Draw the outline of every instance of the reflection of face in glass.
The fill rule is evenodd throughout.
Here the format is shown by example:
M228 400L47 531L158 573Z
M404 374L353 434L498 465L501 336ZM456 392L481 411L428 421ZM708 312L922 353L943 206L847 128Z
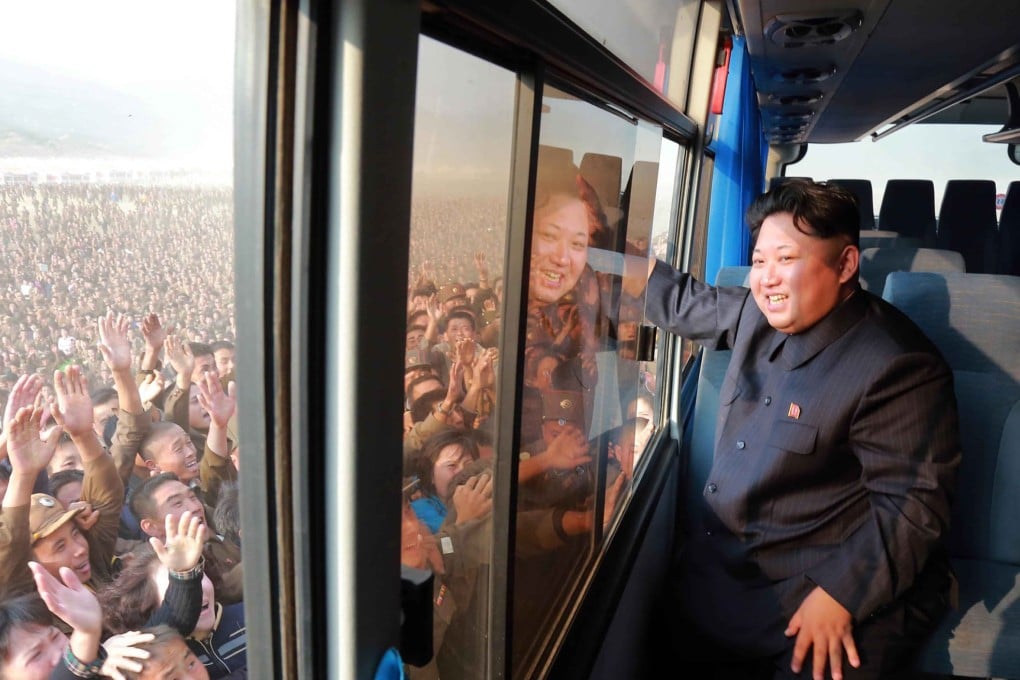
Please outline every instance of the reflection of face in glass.
M636 461L645 448L654 430L653 410L650 401L644 398L639 398L632 402L630 408L628 409L630 417L635 418L634 447Z
M534 382L534 386L542 390L549 390L553 389L553 374L559 365L558 358L551 356L546 356L539 360L536 370L536 374Z
M450 444L440 451L433 466L433 482L438 498L446 498L451 480L472 460L470 453L466 451L458 444Z
M555 195L535 213L531 256L529 296L531 300L554 304L575 286L587 262L588 226L587 210L583 202L579 199L562 195Z

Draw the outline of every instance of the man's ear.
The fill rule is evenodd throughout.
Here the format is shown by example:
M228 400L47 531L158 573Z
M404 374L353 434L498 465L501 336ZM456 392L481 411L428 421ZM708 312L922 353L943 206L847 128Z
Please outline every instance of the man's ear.
M150 476L155 476L161 473L160 469L154 461L150 460L145 462L145 467L149 470Z
M854 278L858 271L859 266L860 252L856 246L850 245L846 245L840 254L838 267L839 269L839 280L841 284L847 283Z
M145 535L157 537L160 535L153 530L157 529L156 523L149 519L145 518L140 520L140 527Z

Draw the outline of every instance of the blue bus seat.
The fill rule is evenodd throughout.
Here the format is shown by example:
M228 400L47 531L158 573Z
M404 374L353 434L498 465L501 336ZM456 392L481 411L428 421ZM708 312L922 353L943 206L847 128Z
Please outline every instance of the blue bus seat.
M920 239L920 245L927 247L935 247L936 227L934 192L934 184L932 180L916 179L892 179L887 182L880 207L878 229L898 232L905 237Z
M968 273L996 273L998 257L997 252L998 229L995 205L996 185L992 180L949 180L946 185L938 220L937 248L958 251L964 256Z
M1004 204L999 218L999 264L996 273L1016 276L1020 276L1020 181L1012 181L1008 187Z
M908 272L889 273L883 296L913 319L939 348L952 369L959 408L962 454L948 542L950 556L959 581L959 607L950 612L930 638L918 660L919 670L931 673L984 677L1020 677L1020 524L1016 517L1016 497L1020 484L1020 277L983 274Z
M861 251L860 264L860 283L864 289L880 295L884 288L887 275L894 271L965 272L964 258L958 252L924 248L897 248L866 248Z
M876 229L872 184L869 179L830 179L829 182L846 189L856 196L860 215L860 229L863 231Z
M875 248L918 248L922 246L922 241L918 238L905 236L897 232L888 230L869 230L860 232L859 241L859 245L860 249Z

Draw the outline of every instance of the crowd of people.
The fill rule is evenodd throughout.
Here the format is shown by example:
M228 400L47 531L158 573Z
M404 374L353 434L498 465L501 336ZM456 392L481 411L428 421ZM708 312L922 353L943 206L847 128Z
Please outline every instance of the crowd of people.
M237 502L242 459L235 424L233 252L230 192L212 189L27 183L0 186L0 258L10 275L0 292L0 394L4 413L0 443L0 564L0 677L152 677L172 666L184 677L247 677ZM612 249L622 225L608 222L598 197L573 164L548 159L540 165L530 269L518 481L515 607L515 655L523 658L588 547L597 521L609 525L653 425L654 374L635 360L636 327L643 311L623 279L596 272L587 260L590 246ZM498 456L495 429L503 289L500 273L505 241L505 200L423 198L413 203L405 363L403 564L435 570L435 658L423 667L407 666L412 678L476 678L484 664L494 459ZM614 389L618 413L596 415L595 402ZM606 472L603 503L595 503L600 469ZM599 361L604 354L616 354L614 365Z
M0 293L0 403L3 413L0 452L0 678L244 678L247 672L238 504L241 460L235 417L232 206L230 190L117 185L25 184L0 185L0 258L9 276Z
M10 382L10 375L51 372L55 366L78 363L95 383L110 383L97 347L96 320L110 309L127 315L137 324L150 312L162 313L168 326L175 326L188 340L206 343L222 340L234 341L233 232L231 192L223 189L137 187L114 185L0 184L0 265L8 274L0 289L0 374ZM141 351L141 337L133 338L134 350Z

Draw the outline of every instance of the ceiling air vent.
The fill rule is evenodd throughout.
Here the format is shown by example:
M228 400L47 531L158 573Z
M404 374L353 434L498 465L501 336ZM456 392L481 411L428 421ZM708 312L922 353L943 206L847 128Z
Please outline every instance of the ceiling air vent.
M782 125L793 124L797 123L801 124L809 122L815 114L814 111L806 109L793 110L769 112L771 119L775 124Z
M788 106L805 106L819 102L823 97L823 93L815 91L798 94L774 94L770 95L768 100L769 104L785 107Z
M836 65L829 65L824 67L799 67L786 69L775 74L775 80L786 85L804 85L816 83L823 81L831 77L836 73L837 69Z
M774 43L782 47L795 48L830 45L843 40L861 26L863 18L861 13L855 9L842 12L828 12L823 16L803 14L778 15L772 18L765 27L765 35Z

